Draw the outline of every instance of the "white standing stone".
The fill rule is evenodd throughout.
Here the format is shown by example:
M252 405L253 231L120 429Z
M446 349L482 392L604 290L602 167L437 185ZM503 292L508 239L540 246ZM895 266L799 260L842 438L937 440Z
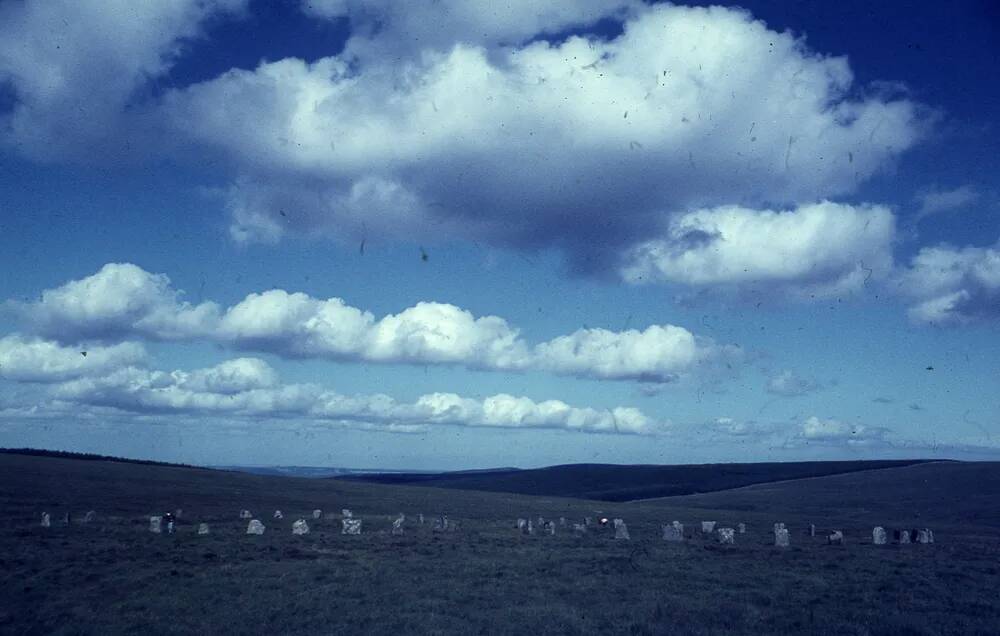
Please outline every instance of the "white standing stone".
M310 530L307 522L303 519L299 519L292 524L292 531L293 535L302 535L309 534Z
M815 537L816 535L816 528L815 524L810 524L809 529L809 533L810 537Z
M149 531L155 533L162 533L162 516L150 516L149 521Z
M210 529L208 523L200 523L197 530L197 535L206 535L210 534Z
M788 547L790 543L789 540L789 533L787 529L783 528L779 528L774 531L775 539L775 546L782 547Z
M567 521L565 517L560 517L559 522L560 526L564 526L564 528L567 524Z
M556 523L553 521L548 521L544 524L543 528L546 533L552 536L556 535Z
M322 511L319 509L314 509L312 512L312 516L314 520L318 520L321 519L322 515Z
M928 544L933 543L933 535L930 530L925 528L917 531L916 542L922 544Z
M522 529L522 533L529 535L533 535L534 528L533 523L531 519L527 519Z
M776 522L773 526L774 532L776 532L781 529L786 529L784 523L780 522Z
M701 529L703 533L711 533L715 530L716 523L715 521L701 521Z
M880 526L874 527L872 532L874 545L887 545L887 534L884 528Z
M281 510L275 510L273 517L275 519L283 519L283 514Z
M910 532L907 530L897 530L898 536L898 544L911 544Z
M342 509L341 514L342 518L347 519L353 518L353 512L349 509L344 508L346 509Z
M265 527L262 522L256 519L252 519L248 524L246 534L251 535L264 535Z
M746 532L746 524L744 523L739 523L737 527L737 532L740 534L745 534Z
M423 525L425 521L423 513L418 514L418 518L419 524Z
M248 519L252 518L252 515L249 510L241 510L240 515L239 514L240 519Z
M827 540L830 545L844 545L844 536L842 532L838 530L828 535Z
M43 512L41 516L41 527L46 527L46 528L51 526L51 519L49 513Z
M517 523L517 528L519 531L523 531L527 524L527 520L523 518L518 518Z
M679 542L684 541L683 530L674 525L662 525L662 537L664 541Z
M614 539L630 540L630 536L625 522L621 519L616 518L613 521L615 532Z
M90 509L85 515L83 521L84 523L88 523L93 522L96 518L96 511Z
M391 534L399 536L404 534L404 527L405 517L402 513L399 517L394 520L392 526Z
M342 534L347 535L362 535L362 520L351 518L344 518L342 521Z
M735 530L732 528L719 528L717 531L720 544L735 544Z

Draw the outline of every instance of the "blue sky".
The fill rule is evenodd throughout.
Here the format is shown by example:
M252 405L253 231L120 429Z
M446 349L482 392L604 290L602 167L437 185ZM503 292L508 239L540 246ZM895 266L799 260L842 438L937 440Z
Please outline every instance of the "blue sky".
M995 458L1000 435L1000 224L997 57L1000 15L987 1L936 5L754 2L715 7L578 0L549 5L448 2L412 5L366 0L273 3L222 0L147 7L103 2L0 2L0 260L0 446L35 446L192 462L446 469L591 461L663 463L897 457Z

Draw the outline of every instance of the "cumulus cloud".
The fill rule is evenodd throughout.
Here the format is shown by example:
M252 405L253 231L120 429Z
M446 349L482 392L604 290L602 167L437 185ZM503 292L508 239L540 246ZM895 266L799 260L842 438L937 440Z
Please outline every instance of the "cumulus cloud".
M766 390L770 393L786 397L794 397L804 395L819 389L820 385L814 380L800 376L789 370L785 370L780 373L770 378L767 383Z
M107 148L116 141L115 152L124 152L127 136L140 130L125 123L125 110L152 78L164 75L182 52L186 42L201 35L204 22L211 17L239 12L247 0L179 0L168 2L133 2L129 0L31 0L0 3L0 86L10 85L15 99L12 111L0 114L0 138L33 158L50 159L70 156L93 161L95 147Z
M915 323L954 326L1000 319L1000 244L989 247L957 247L941 245L922 248L907 267L899 273L897 289L914 303L908 310L909 316Z
M956 188L944 190L938 189L928 189L917 194L916 199L919 205L917 216L918 220L927 216L949 211L977 202L981 196L980 192L970 185L963 185Z
M347 396L310 384L281 384L273 370L262 359L240 358L207 369L167 372L128 367L97 377L83 377L61 383L53 389L52 396L61 403L70 403L140 414L218 415L259 419L283 418L336 423L397 432L414 432L435 425L530 429L558 429L596 433L654 434L663 430L667 423L654 420L635 408L621 407L606 410L574 407L558 400L534 401L529 398L500 394L477 401L450 393L435 393L422 396L412 403L401 403L383 394Z
M135 365L146 361L146 352L140 344L128 342L107 346L93 346L83 345L71 347L34 337L11 334L0 339L0 378L24 382L58 382L80 377L106 374L122 367Z
M757 210L734 206L699 210L674 217L663 237L638 244L626 254L621 275L628 281L635 283L666 281L698 286L728 286L750 283L760 289L779 289L796 296L813 295L827 296L856 290L870 280L885 278L891 271L895 222L891 211L883 206L854 206L825 201L783 211Z
M884 440L889 430L881 427L871 427L860 424L851 424L832 419L822 419L816 416L812 416L800 424L797 436L798 441L806 443L820 443L858 445L869 445L885 441Z
M132 264L108 264L94 275L42 292L39 302L14 304L29 328L58 340L144 338L155 340L206 340L244 351L268 352L287 357L389 363L461 365L471 369L502 371L540 370L562 375L607 380L671 381L718 361L736 361L741 350L699 337L679 325L654 325L645 329L616 332L603 329L585 329L533 345L522 338L518 329L499 316L479 316L450 304L423 301L398 313L376 318L372 313L351 306L339 298L319 299L278 289L252 294L224 310L211 301L193 305L183 300L164 274L152 274Z
M770 204L792 205L847 193L920 139L924 123L915 103L876 92L860 98L846 59L818 54L790 33L776 33L741 10L587 3L589 11L488 9L479 3L394 4L381 30L357 38L391 43L400 31L419 27L434 33L410 54L389 53L375 45L308 63L293 58L266 63L251 71L239 70L165 95L162 113L191 145L224 152L241 175L228 192L234 237L243 241L275 241L290 233L355 238L362 234L411 239L417 231L432 231L435 237L478 238L500 246L564 248L578 269L612 269L622 251L647 242L671 215L739 203L751 211ZM782 246L796 259L794 271L765 267L760 274L788 282L796 274L822 287L854 280L855 255L880 256L879 241L890 229L882 211L820 204L821 212L796 210L771 221L762 210L753 218L780 226L787 238L817 222L833 231L847 231L863 215L878 231L821 247L825 259L814 262L788 244ZM588 21L621 10L627 14L622 35L614 38L574 37L552 42L529 35L569 26L572 14ZM387 3L310 4L323 15L380 15ZM511 46L492 46L476 26L495 10L507 16L496 27ZM720 275L667 268L663 277L688 282ZM445 26L423 16L429 10L464 26ZM703 258L692 267L713 265Z
M31 328L39 334L65 342L84 340L116 340L125 337L139 337L157 340L181 340L205 335L216 326L218 309L212 302L194 306L179 299L182 292L173 289L167 276L160 274L152 274L135 265L127 263L108 263L98 272L82 279L71 281L57 288L43 291L39 301L31 303L12 303L16 310L29 320Z

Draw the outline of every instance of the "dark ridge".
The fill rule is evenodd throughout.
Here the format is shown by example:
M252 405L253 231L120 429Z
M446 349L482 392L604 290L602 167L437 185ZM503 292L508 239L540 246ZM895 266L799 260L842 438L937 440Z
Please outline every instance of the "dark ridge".
M188 464L167 462L110 456L88 453L28 448L0 448L0 453L4 454L59 458L89 461L100 461L147 465L192 468L201 469L201 467Z
M500 470L472 473L450 473L366 474L334 477L338 479L397 485L416 485L442 488L588 499L616 502L726 490L756 484L848 473L857 471L904 467L930 460L896 460L678 465L572 464L525 470Z

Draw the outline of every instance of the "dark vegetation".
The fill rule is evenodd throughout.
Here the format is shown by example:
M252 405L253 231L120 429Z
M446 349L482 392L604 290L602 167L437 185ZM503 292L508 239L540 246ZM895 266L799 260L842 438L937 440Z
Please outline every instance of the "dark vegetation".
M491 471L410 474L367 474L343 476L339 479L387 484L416 485L444 488L579 498L619 502L730 489L760 483L829 475L865 470L900 467L919 463L925 460L899 460L895 461L862 461L671 465L572 464L527 470L505 469Z
M96 461L129 463L142 465L175 466L194 468L198 468L187 464L163 462L159 461L128 458L87 453L29 448L0 448L0 454L8 454L41 457L49 457Z
M214 633L219 634L426 634L529 633L568 634L1000 634L1000 562L1000 463L932 463L754 486L743 489L634 503L615 503L330 480L288 478L160 466L0 454L0 634ZM513 526L517 516L579 519L585 516L619 516L627 521L633 540L616 542L608 532L594 531L577 538L560 526L557 536L519 536ZM315 508L337 512L347 506L365 521L362 537L342 536L338 519L309 520L312 534L293 537L291 523ZM871 546L871 526L932 527L936 545ZM721 546L693 531L703 518L731 526L744 521L750 529L732 546ZM148 533L148 516L179 507L184 510L175 536ZM457 532L436 534L413 519L418 512L447 515L460 524ZM687 524L688 543L671 545L660 540L659 525L675 518ZM844 531L848 544L834 547L804 533L809 523ZM265 536L246 536L239 509L250 508L268 527ZM773 521L785 521L793 535L790 549L773 548L770 529ZM390 518L401 511L410 514L403 537L389 535ZM198 536L194 530L200 521L211 523L212 535ZM52 513L53 528L38 527L42 510ZM97 511L94 522L80 523L84 511ZM70 509L76 521L67 526L59 520ZM283 521L270 518L276 507L286 513Z

